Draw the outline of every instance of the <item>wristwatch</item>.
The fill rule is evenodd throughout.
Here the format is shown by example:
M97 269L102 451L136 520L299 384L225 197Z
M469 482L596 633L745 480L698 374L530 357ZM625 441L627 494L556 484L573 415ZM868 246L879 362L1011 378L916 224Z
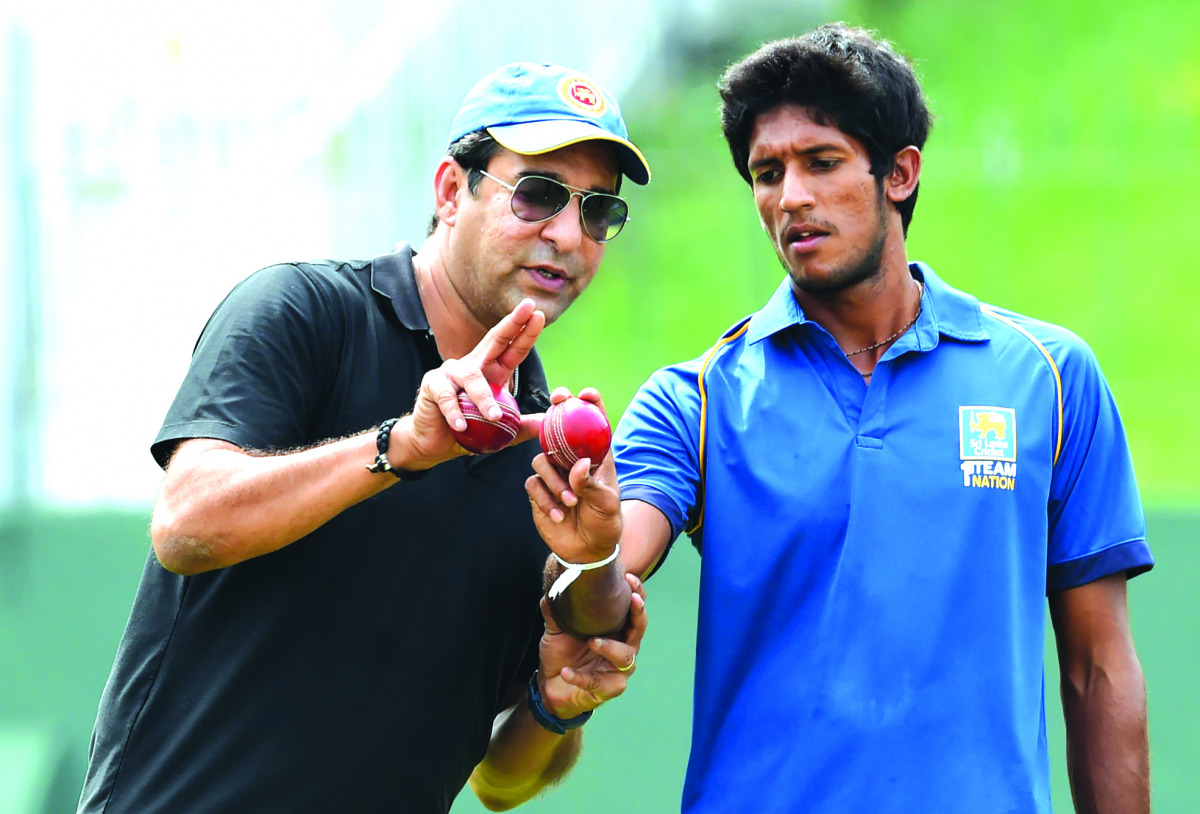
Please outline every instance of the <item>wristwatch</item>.
M592 709L568 719L559 718L545 708L540 693L538 681L539 671L535 670L531 677L527 696L529 708L535 720L544 728L551 732L561 735L572 729L578 728L588 721L593 713Z

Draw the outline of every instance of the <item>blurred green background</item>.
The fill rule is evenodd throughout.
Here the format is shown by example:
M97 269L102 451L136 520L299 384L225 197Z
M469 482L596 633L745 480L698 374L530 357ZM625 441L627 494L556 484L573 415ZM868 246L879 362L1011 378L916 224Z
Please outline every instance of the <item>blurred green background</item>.
M654 182L646 189L626 187L634 220L610 250L593 287L541 343L552 384L601 387L616 414L655 367L699 355L730 323L761 306L783 274L761 233L747 187L733 169L719 132L715 80L724 66L766 39L793 34L827 19L843 19L875 28L915 59L936 119L926 151L921 196L909 238L910 257L929 262L945 280L992 303L1067 326L1088 340L1100 359L1126 421L1158 567L1129 586L1134 630L1149 685L1155 811L1194 812L1200 761L1200 606L1193 587L1200 578L1200 443L1192 420L1200 393L1200 284L1200 193L1200 6L1189 0L1158 0L1145 4L1013 1L1005 3L878 0L853 3L749 3L737 22L703 32L661 31L658 47L620 97L632 135L653 164ZM73 811L95 708L130 606L147 549L148 500L142 505L69 507L12 501L0 519L0 814ZM631 690L597 714L586 730L586 750L572 777L523 809L532 812L677 811L689 740L697 556L684 539L648 587L651 627ZM1056 810L1069 811L1053 651L1048 642L1047 689ZM375 130L353 117L319 156L333 177L367 147ZM86 421L72 427L75 478L103 478L103 455L88 449ZM454 805L455 814L483 811L467 790ZM182 366L191 344L170 348ZM388 250L371 244L356 251L361 256ZM157 425L142 428L147 446Z

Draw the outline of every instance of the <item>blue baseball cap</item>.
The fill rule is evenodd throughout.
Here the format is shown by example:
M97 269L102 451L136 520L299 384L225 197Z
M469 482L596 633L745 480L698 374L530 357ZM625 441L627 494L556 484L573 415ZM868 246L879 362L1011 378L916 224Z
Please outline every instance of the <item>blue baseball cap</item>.
M628 139L628 133L615 98L583 73L562 66L515 61L503 66L482 78L468 93L451 126L449 145L469 133L484 129L503 147L521 155L537 155L589 140L609 141L615 144L622 174L642 186L650 181L650 168L644 156Z

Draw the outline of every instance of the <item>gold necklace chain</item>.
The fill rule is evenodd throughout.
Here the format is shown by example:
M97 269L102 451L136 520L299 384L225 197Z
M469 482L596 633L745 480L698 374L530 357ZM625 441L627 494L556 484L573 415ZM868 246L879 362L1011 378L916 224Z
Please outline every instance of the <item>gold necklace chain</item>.
M849 352L844 352L844 356L848 358L868 351L876 349L893 341L899 337L909 329L916 322L920 315L922 309L921 302L923 295L923 282L917 281L919 292L918 309L910 321L892 335L880 341L862 348Z

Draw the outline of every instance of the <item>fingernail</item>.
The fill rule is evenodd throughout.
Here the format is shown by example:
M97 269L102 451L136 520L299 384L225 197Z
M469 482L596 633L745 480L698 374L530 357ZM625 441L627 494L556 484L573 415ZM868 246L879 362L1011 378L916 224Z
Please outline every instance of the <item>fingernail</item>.
M550 512L550 516L553 521L560 524L564 518L564 513L557 508L553 508Z
M502 417L503 413L501 409L498 405L493 404L491 408L489 408L488 413L490 419L494 421L498 421Z
M467 423L465 419L461 417L454 420L454 428L459 431L465 431L467 428Z
M599 649L603 646L604 640L601 638L592 638L589 642L590 646L595 649Z

